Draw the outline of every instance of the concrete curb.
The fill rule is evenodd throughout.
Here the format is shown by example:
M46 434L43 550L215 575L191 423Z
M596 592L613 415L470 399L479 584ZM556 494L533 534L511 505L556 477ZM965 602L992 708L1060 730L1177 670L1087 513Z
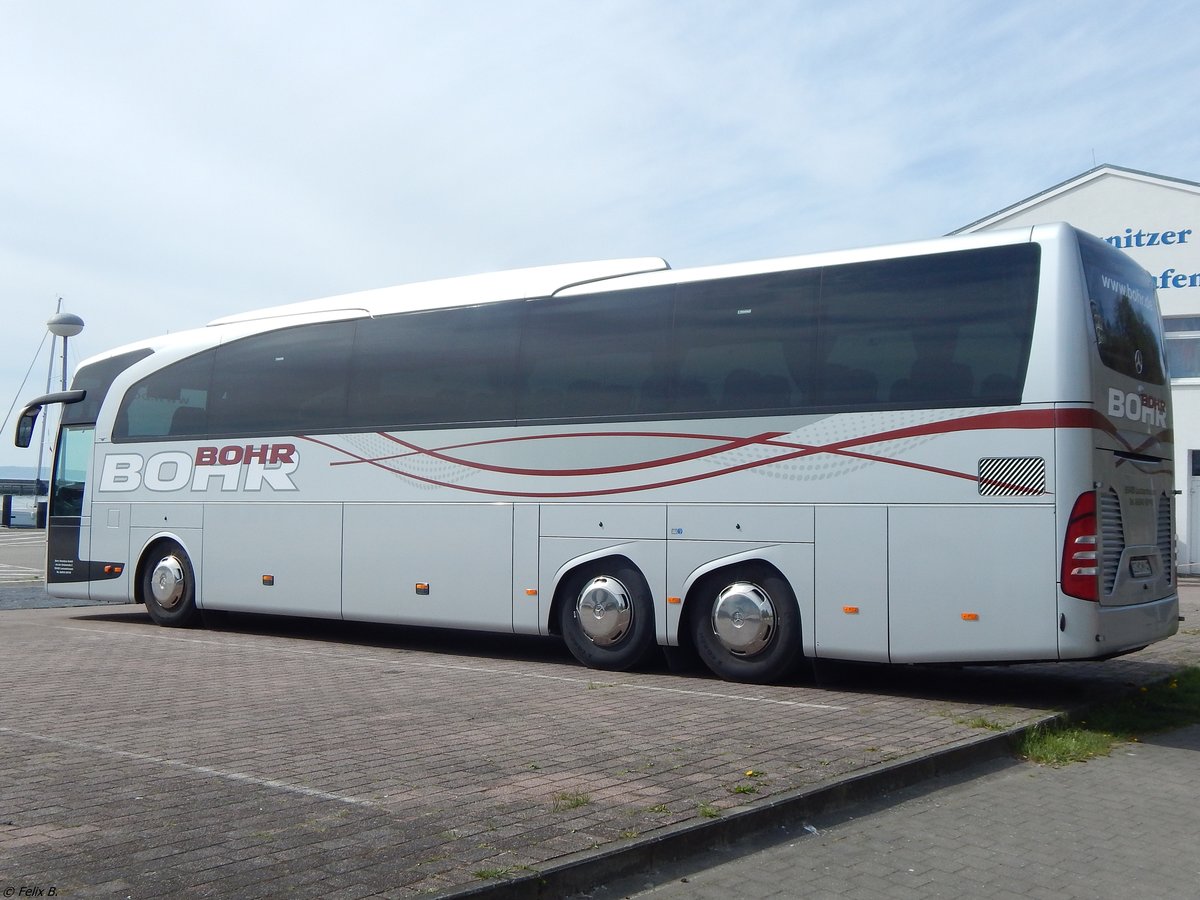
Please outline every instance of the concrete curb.
M556 898L586 891L598 885L638 874L657 867L678 863L704 852L777 829L802 825L807 819L844 808L936 777L961 771L973 765L1011 755L1023 735L1033 728L1070 719L1077 713L1057 713L1003 732L969 739L934 752L907 759L887 762L816 787L773 798L709 821L674 826L651 836L634 839L618 848L595 853L581 853L534 873L440 896L478 900L523 900L527 898Z

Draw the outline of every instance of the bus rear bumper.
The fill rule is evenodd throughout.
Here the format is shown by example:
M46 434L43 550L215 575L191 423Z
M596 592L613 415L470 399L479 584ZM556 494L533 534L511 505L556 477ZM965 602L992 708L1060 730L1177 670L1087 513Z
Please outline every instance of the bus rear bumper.
M1160 599L1144 603L1121 606L1107 606L1078 601L1083 607L1078 612L1091 615L1091 620L1094 624L1087 639L1074 643L1064 641L1060 643L1060 659L1080 659L1108 657L1136 650L1175 634L1179 627L1179 598L1177 592ZM1069 621L1072 613L1066 612Z

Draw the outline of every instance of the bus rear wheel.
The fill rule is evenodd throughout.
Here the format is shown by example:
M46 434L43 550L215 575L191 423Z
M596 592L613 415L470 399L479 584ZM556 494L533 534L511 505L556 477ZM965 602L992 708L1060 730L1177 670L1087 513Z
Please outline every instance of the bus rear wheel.
M723 679L748 683L770 683L781 679L791 672L803 658L798 607L794 594L785 580L768 567L744 566L729 570L705 581L694 601L699 605L691 612L691 630L696 650L709 669Z
M634 566L618 562L583 567L573 575L564 589L564 596L559 612L561 633L572 655L586 667L624 672L644 662L655 647L653 606L646 580Z
M199 623L199 611L196 606L196 596L194 571L186 551L175 541L163 541L153 547L147 556L140 579L140 597L151 617L157 624L169 627L190 627Z

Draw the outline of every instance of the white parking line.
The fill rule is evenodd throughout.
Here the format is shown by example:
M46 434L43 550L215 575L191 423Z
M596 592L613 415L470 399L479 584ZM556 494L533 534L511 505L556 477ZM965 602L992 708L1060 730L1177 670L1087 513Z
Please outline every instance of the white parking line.
M38 568L0 563L0 584L38 581L42 580L42 570Z
M605 680L596 677L584 678L474 666L405 659L404 663L415 668L438 669L484 675L543 680L609 688L623 688L717 699L768 704L788 707L837 711L845 711L848 707L718 691L695 690L658 685ZM74 625L51 625L51 627L112 637L137 638L185 643L201 644L226 648L240 649L246 645L242 642L233 642L202 638L187 638L149 632L125 632ZM271 652L295 655L326 657L378 665L396 666L397 659L365 656L334 656L328 652L299 648L255 645L254 653Z
M329 792L272 779L267 779L241 772L227 771L146 754L132 752L106 746L46 735L0 726L0 732L21 738L93 753L101 752L140 762L147 762L184 770L203 775L216 777L316 798L360 806L375 807L381 805L372 800Z
M0 529L0 546L24 546L42 544L46 541L45 535L39 532L11 531Z

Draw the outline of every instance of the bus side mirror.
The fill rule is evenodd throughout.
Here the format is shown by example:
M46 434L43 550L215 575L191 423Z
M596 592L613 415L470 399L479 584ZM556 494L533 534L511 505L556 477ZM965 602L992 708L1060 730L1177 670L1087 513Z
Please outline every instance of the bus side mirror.
M36 405L24 408L18 420L15 437L15 446L22 448L26 448L30 446L41 406Z
M34 430L38 417L44 405L55 403L62 403L67 404L81 402L86 396L86 390L80 389L47 394L31 400L22 411L18 420L14 442L17 447L26 448L31 444Z

